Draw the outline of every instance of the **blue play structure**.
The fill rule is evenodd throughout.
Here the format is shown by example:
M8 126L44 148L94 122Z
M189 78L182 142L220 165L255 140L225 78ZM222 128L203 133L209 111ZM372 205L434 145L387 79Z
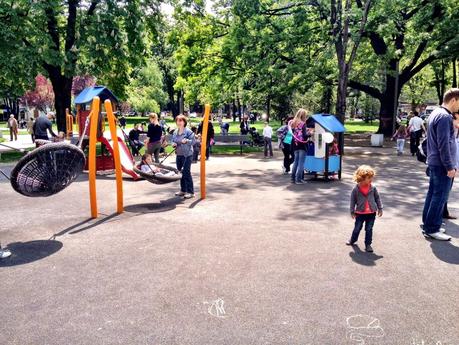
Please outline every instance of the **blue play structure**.
M343 134L346 130L344 126L334 115L324 114L316 114L311 116L314 129L313 141L309 146L305 162L304 168L308 174L314 175L315 178L321 175L327 180L329 180L330 175L337 175L341 180L342 158L343 146Z

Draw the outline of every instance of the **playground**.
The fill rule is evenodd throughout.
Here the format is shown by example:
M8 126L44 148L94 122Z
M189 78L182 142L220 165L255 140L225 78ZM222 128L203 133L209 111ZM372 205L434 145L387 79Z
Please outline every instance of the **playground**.
M427 181L420 163L405 156L402 165L393 163L393 148L348 148L342 180L293 185L279 172L280 154L276 151L274 160L265 161L260 154L212 157L207 166L207 199L185 200L174 196L176 184L156 185L124 178L124 213L116 214L116 186L114 176L97 176L98 219L90 219L88 174L82 174L65 190L49 198L27 198L15 192L3 177L0 181L0 193L8 202L2 213L1 238L13 252L12 257L0 262L2 309L7 314L0 327L3 341L10 344L65 344L341 344L381 344L459 344L457 287L459 283L459 226L456 221L446 224L452 242L430 242L420 235L419 222ZM354 224L348 213L348 196L353 186L351 173L363 161L375 167L380 178L376 182L386 205L384 217L375 225L375 253L364 253L362 243L353 248L344 245ZM457 193L453 188L450 209L458 213ZM193 165L193 176L198 177L198 165ZM8 173L12 165L1 166Z

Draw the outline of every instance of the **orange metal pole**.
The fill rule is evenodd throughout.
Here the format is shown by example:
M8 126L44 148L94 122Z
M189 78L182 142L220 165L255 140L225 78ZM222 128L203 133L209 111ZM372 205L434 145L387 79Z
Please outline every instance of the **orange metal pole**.
M205 104L205 110L203 120L202 138L201 143L201 147L200 170L200 183L201 199L206 199L206 159L207 139L206 141L208 130L208 125L210 113L210 104Z
M111 136L113 148L113 157L115 165L116 180L117 192L117 213L121 214L124 210L123 203L123 190L122 171L120 157L120 152L117 133L116 120L115 116L113 112L112 105L110 100L105 100L104 104L107 115Z
M97 200L96 189L96 154L97 134L98 120L100 109L100 101L99 97L94 97L92 104L92 107L90 115L90 126L89 149L88 161L89 169L89 175L88 173L89 183L90 200L91 210L91 218L98 218Z

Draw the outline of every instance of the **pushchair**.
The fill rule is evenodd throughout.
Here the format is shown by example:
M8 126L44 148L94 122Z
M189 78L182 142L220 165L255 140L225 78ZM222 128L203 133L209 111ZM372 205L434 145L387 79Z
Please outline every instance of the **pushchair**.
M264 142L263 138L257 131L255 127L251 127L249 130L252 140L252 146L264 146Z

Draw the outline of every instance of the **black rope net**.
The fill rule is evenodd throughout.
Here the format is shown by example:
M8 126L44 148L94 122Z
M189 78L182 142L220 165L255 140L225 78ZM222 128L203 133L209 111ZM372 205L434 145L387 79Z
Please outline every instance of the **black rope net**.
M58 143L50 143L39 147L28 154L21 159L14 168L11 173L11 184L14 190L23 195L30 197L45 197L53 195L63 190L73 182L83 170L85 163L85 156L82 150L76 146L66 143L60 142Z

